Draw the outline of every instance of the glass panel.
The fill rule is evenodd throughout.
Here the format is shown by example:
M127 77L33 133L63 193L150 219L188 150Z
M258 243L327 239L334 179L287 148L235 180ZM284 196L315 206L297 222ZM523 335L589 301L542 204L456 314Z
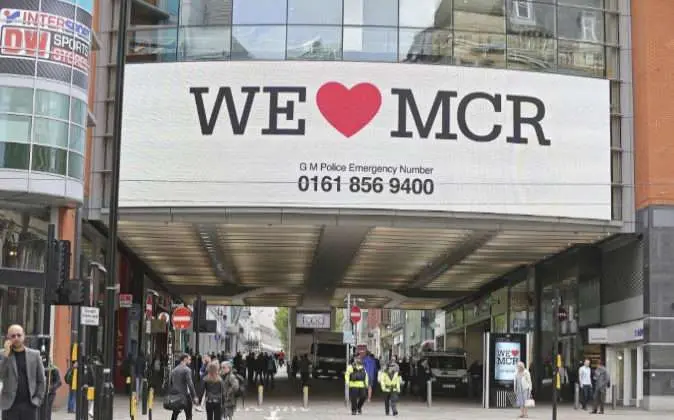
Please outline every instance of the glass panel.
M87 120L88 111L87 104L84 102L74 98L72 98L71 103L71 110L70 121L83 126L86 126Z
M604 46L595 44L586 44L575 42L559 40L558 43L558 67L560 71L567 73L585 76L603 77L605 72Z
M69 97L62 94L37 89L35 98L36 98L35 114L53 117L68 120L69 116Z
M65 150L42 146L36 146L33 147L32 164L32 170L43 172L47 172L62 175L66 175L66 169L67 153Z
M337 60L341 59L341 43L342 27L311 26L288 26L287 59L312 60Z
M483 0L479 1L459 1L455 3L454 18L454 25L457 30L461 30L479 32L502 33L505 31L505 13L503 0Z
M69 149L76 151L83 154L85 149L86 135L86 130L78 126L72 125L71 124L70 129Z
M342 10L343 8L341 0L288 0L288 24L314 24L339 25L342 21Z
M31 117L10 115L4 115L0 114L0 142L30 142L31 121Z
M505 67L505 35L480 33L462 33L456 32L454 42L454 52L456 64L483 67Z
M509 5L506 20L508 34L521 34L538 37L547 38L555 36L556 15L554 5L534 3L524 0L517 1L513 0Z
M603 13L599 11L585 9L565 7L558 7L558 37L587 42L604 42L604 24Z
M85 177L83 175L84 169L84 159L82 155L75 153L69 153L68 158L68 176L81 180Z
M33 90L29 88L3 87L0 87L0 112L7 112L33 114Z
M421 63L452 64L452 32L448 30L430 29L400 29L399 40L399 53L400 61L411 63Z
M604 8L604 0L558 0L559 5L567 5L585 7Z
M176 55L178 31L176 27L171 29L159 29L134 31L130 32L128 37L129 41L129 62L157 62L176 61Z
M241 26L233 28L232 43L232 60L283 60L285 56L286 26Z
M36 117L34 121L34 143L56 146L66 148L68 147L68 124L63 122L42 118L38 118Z
M232 4L231 0L193 0L185 1L181 1L180 16L180 26L187 26L210 25L226 26L231 25L232 17Z
M377 26L398 26L398 0L344 0L344 25Z
M231 27L209 26L211 27L188 27L180 29L180 38L179 54L180 60L190 61L193 60L220 60L229 58L231 49Z
M11 169L19 169L28 170L29 164L29 144L21 144L8 142L6 143L0 143L0 167Z
M432 27L445 28L450 28L452 25L452 0L399 0L400 4L399 6L400 26L405 27L432 28Z
M533 37L521 35L507 35L507 52L508 68L538 71L554 71L556 67L556 39Z
M391 61L393 62L397 60L397 43L398 41L396 28L373 27L345 27L343 35L343 51L344 60L359 61Z
M285 24L287 16L287 0L234 0L233 13L233 24Z

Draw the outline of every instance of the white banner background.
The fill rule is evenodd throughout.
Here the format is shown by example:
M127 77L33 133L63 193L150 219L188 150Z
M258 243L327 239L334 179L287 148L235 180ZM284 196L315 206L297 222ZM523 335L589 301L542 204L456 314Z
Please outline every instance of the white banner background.
M600 219L607 220L611 217L609 87L607 80L503 70L399 64L314 62L187 62L183 63L133 64L126 67L121 172L120 207L211 207L216 206L357 208L471 212ZM294 100L294 119L288 122L283 114L278 116L281 129L297 127L297 119L306 119L306 135L298 136L260 134L269 125L269 94L261 92L256 94L245 135L233 135L225 100L212 136L202 136L191 87L210 87L210 92L204 95L206 113L209 117L219 86L231 86L239 118L247 96L240 91L242 86L306 86L306 103L297 102L297 95L280 94L279 106ZM327 122L316 105L316 93L322 85L333 80L349 87L366 81L378 87L382 96L381 108L369 125L348 139ZM459 91L450 104L451 131L458 134L458 140L437 140L434 135L441 129L440 112L429 137L421 140L412 117L407 111L407 130L414 132L414 138L392 138L390 133L398 128L398 97L391 94L391 88L412 89L421 117L425 122L438 90ZM381 174L385 189L379 194L348 191L351 176L373 176L365 173L300 171L302 162L432 167L432 175ZM508 144L505 137L513 135L512 104L504 99L509 94L534 96L545 104L546 112L542 125L551 146L539 146L533 128L523 124L523 136L529 138L529 144ZM496 123L504 125L500 137L489 143L474 142L462 135L455 120L459 101L464 95L476 91L503 95L503 112L497 114L486 100L476 100L468 107L466 119L473 132L486 135ZM388 182L390 177L433 179L433 194L390 193ZM299 191L298 180L301 175L341 177L341 191ZM535 108L523 105L523 116L533 116Z

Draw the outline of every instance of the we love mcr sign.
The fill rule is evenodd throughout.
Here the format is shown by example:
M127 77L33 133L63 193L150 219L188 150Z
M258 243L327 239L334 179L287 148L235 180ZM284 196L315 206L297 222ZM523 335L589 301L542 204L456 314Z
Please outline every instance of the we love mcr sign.
M271 206L427 210L586 218L609 220L611 204L610 187L609 88L608 81L556 75L444 66L368 63L271 62L196 62L186 63L130 64L126 69L120 202L122 206Z

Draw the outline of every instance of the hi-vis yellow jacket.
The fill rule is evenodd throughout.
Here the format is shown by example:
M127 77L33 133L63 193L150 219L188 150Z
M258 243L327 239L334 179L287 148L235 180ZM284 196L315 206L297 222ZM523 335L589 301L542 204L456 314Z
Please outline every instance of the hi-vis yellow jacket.
M357 371L363 371L365 380L361 380L351 381L351 375L354 371L354 365L349 365L346 370L345 375L345 380L348 384L349 388L367 388L368 381L368 377L367 373L362 365L356 368Z
M395 372L392 377L388 372L382 371L379 375L379 382L381 386L382 391L385 393L395 392L400 393L401 389L401 379L398 372Z

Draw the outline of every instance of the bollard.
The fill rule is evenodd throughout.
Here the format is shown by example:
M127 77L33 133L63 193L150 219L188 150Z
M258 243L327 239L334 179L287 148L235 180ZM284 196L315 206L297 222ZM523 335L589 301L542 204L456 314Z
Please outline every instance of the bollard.
M578 410L580 406L580 387L578 383L575 383L574 386L574 409Z
M258 395L257 402L258 406L261 406L263 403L264 389L263 385L258 385Z
M79 416L78 420L87 419L89 415L88 404L88 385L84 384L82 388L81 393L78 394L79 400L75 402L80 408L79 412Z
M95 386L91 386L93 387L88 387L86 394L86 406L85 404L87 414L85 418L93 417L93 413L92 409L94 408L94 402L96 394L95 393Z
M147 406L148 404L148 410L147 414L148 416L148 420L152 420L152 416L154 400L154 388L150 387L148 394L148 401Z
M427 401L427 405L428 407L432 407L432 380L428 380L426 383Z
M137 417L137 395L135 391L133 391L131 395L130 406L130 419L135 420Z
M148 389L149 385L147 379L143 377L142 383L142 387L141 385L142 392L139 398L141 402L141 414L143 415L147 415L148 405L147 396L148 398Z
M304 386L303 387L303 408L308 408L309 391L309 387L306 385Z
M617 389L614 385L614 387L611 387L612 403L612 410L616 410L617 404Z
M344 396L345 400L345 404L348 408L350 402L349 387L348 382L345 382L345 394Z

